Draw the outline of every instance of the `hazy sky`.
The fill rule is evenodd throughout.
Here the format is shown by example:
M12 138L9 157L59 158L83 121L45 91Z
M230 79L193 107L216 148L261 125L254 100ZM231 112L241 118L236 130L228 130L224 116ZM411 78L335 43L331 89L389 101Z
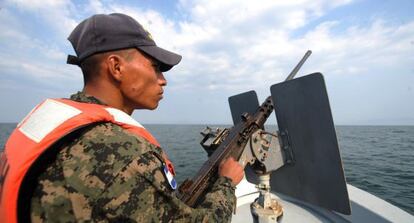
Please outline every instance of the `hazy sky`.
M335 124L364 125L414 125L414 1L348 0L311 0L285 1L269 0L243 1L239 0L163 1L138 0L130 1L94 0L88 1L48 0L0 0L0 104L0 122L18 122L36 104L49 97L66 97L82 88L82 76L79 68L65 64L67 55L75 53L66 38L79 22L95 13L121 12L132 16L151 32L158 45L181 54L184 58L179 65L165 74L168 81L164 98L156 111L135 111L134 116L140 123L189 123L212 124L231 123L231 117L227 102L229 96L250 90L256 90L261 101L270 94L269 85L282 81L309 48L314 52L297 76L315 72L324 73ZM269 123L276 123L273 114Z

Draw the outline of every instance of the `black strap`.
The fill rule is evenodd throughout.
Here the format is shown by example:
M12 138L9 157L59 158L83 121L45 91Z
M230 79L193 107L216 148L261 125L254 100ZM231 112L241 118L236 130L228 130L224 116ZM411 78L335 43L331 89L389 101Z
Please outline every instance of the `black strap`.
M72 55L68 55L67 60L67 64L70 64L80 66L80 62L78 58L78 57Z

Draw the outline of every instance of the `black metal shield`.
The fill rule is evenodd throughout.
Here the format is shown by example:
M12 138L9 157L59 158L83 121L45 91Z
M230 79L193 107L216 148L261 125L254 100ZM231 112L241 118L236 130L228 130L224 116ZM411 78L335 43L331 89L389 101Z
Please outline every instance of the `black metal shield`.
M233 120L233 123L236 124L240 122L241 120L241 115L245 112L250 113L248 114L253 115L256 111L259 106L259 103L258 98L256 92L252 90L252 91L245 92L240 94L229 97L228 99Z
M271 93L276 115L279 130L281 134L286 133L287 137L283 140L284 145L288 144L292 150L295 162L290 165L286 165L271 174L271 187L273 191L288 195L304 201L324 207L328 209L347 214L351 213L348 195L335 129L325 85L323 77L321 73L314 73L309 75L277 84L271 86Z

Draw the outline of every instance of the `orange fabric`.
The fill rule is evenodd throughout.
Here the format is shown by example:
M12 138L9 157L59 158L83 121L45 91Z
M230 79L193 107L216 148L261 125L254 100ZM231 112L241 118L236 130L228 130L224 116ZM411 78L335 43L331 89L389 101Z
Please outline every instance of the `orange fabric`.
M59 125L49 133L38 143L29 138L19 130L19 126L23 126L32 113L42 106L44 102L38 105L17 128L13 131L6 144L4 152L0 156L0 223L13 223L17 222L17 204L19 188L27 172L36 159L46 150L52 146L55 142L71 132L81 127L97 122L112 122L135 134L144 138L154 145L159 146L157 141L146 129L125 123L115 121L113 116L105 110L106 106L94 104L76 102L66 99L52 99L76 108L82 112ZM169 169L172 168L171 172L174 173L174 170L170 161L164 157Z

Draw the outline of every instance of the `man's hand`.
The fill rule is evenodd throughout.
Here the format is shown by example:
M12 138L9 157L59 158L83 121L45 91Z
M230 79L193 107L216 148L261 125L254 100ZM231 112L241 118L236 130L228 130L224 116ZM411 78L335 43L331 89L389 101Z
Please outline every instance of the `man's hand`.
M236 161L235 161L233 157L231 157L225 160L220 164L218 172L220 176L222 176L227 177L232 180L232 184L235 186L243 179L244 173L244 168Z

